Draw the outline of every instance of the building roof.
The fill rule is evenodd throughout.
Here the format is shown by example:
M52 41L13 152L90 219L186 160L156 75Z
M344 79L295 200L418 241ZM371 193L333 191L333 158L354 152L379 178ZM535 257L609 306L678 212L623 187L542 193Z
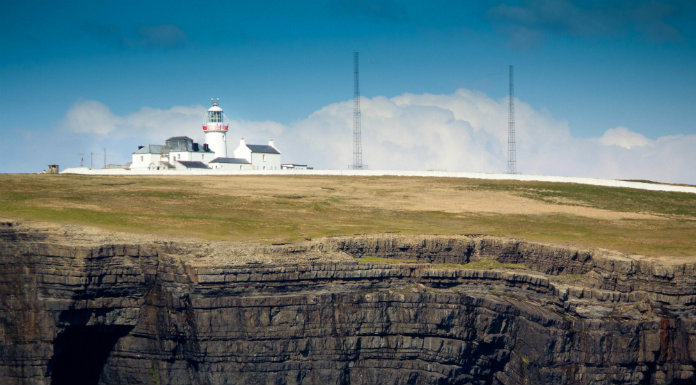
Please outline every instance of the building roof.
M169 137L165 142L166 143L164 147L171 152L189 152L206 153L210 153L214 152L209 149L205 150L206 146L195 142L190 138L186 136Z
M176 137L171 137L165 140L168 141L192 141L194 140L189 137L185 136L174 136Z
M196 150L196 148L188 149L184 148L172 149L168 150L173 153L213 153L213 151L209 149L207 150L204 149L203 146L199 146Z
M134 154L162 154L165 146L161 145L146 145L134 152Z
M247 147L254 153L278 154L281 154L278 150L273 147L269 145L259 145L247 144Z
M208 163L218 163L237 164L251 164L246 159L240 158L230 158L220 157L216 158Z
M198 161L179 161L177 162L181 164L187 168L194 169L210 169L207 165L202 162Z

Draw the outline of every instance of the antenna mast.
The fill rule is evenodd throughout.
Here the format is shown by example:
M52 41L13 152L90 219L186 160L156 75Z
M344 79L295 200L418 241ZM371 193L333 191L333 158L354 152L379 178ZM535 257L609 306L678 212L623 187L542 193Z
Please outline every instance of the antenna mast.
M514 97L513 74L513 66L509 65L509 95L508 128L508 151L507 174L517 174L516 163L516 149L515 132L514 109Z
M352 169L363 169L361 137L361 121L360 102L359 79L359 53L354 51L354 100L353 123L353 162Z

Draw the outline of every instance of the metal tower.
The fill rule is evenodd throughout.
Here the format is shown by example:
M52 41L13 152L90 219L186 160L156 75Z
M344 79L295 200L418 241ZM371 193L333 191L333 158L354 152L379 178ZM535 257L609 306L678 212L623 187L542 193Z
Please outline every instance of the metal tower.
M353 160L352 169L363 169L361 135L361 121L360 102L359 79L359 53L354 51L354 98L353 121Z
M514 97L513 74L513 66L509 65L509 100L508 123L508 151L507 174L517 174L516 163L516 149L515 132L514 109Z

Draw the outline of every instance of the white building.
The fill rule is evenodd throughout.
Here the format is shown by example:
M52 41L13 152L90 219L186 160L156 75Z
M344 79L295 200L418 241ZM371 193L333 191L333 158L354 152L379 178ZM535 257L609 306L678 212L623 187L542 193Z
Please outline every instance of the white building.
M253 170L280 170L281 166L280 151L276 148L273 139L269 140L268 145L261 145L247 144L244 138L242 138L239 145L234 152L235 158L246 159L251 165Z
M133 152L130 169L135 170L203 169L224 170L280 170L280 153L271 139L268 145L247 145L243 138L238 148L234 152L234 158L227 157L226 134L229 126L224 120L223 110L218 105L219 99L215 100L211 99L214 104L208 109L206 122L202 126L206 142L202 146L185 136L178 136L167 139L164 145L155 145L139 146L138 150Z
M205 140L210 150L214 152L217 157L226 158L227 156L226 134L228 130L228 124L224 122L223 111L219 106L219 97L216 101L211 97L212 106L208 109L207 120L205 124L202 127L205 134Z
M202 168L197 163L203 164L205 169L207 164L215 158L215 153L210 150L207 145L201 146L190 138L185 136L167 138L165 145L155 145L141 146L132 156L132 160L130 168L134 170L165 170L169 169Z
M235 158L216 158L207 165L212 169L229 170L251 170L253 165L245 159Z
M163 156L166 163L169 154L165 154L164 146L160 145L148 145L146 146L139 146L137 151L133 152L130 168L136 170L156 170L174 168L170 163L163 164Z

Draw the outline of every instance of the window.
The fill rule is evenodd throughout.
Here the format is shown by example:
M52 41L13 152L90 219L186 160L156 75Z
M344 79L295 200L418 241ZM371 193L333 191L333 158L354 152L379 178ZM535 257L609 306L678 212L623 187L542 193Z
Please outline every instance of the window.
M209 120L210 122L215 123L221 123L222 121L222 112L220 111L210 111L208 114Z
M140 157L140 161L143 162L144 160L144 156L141 155Z

